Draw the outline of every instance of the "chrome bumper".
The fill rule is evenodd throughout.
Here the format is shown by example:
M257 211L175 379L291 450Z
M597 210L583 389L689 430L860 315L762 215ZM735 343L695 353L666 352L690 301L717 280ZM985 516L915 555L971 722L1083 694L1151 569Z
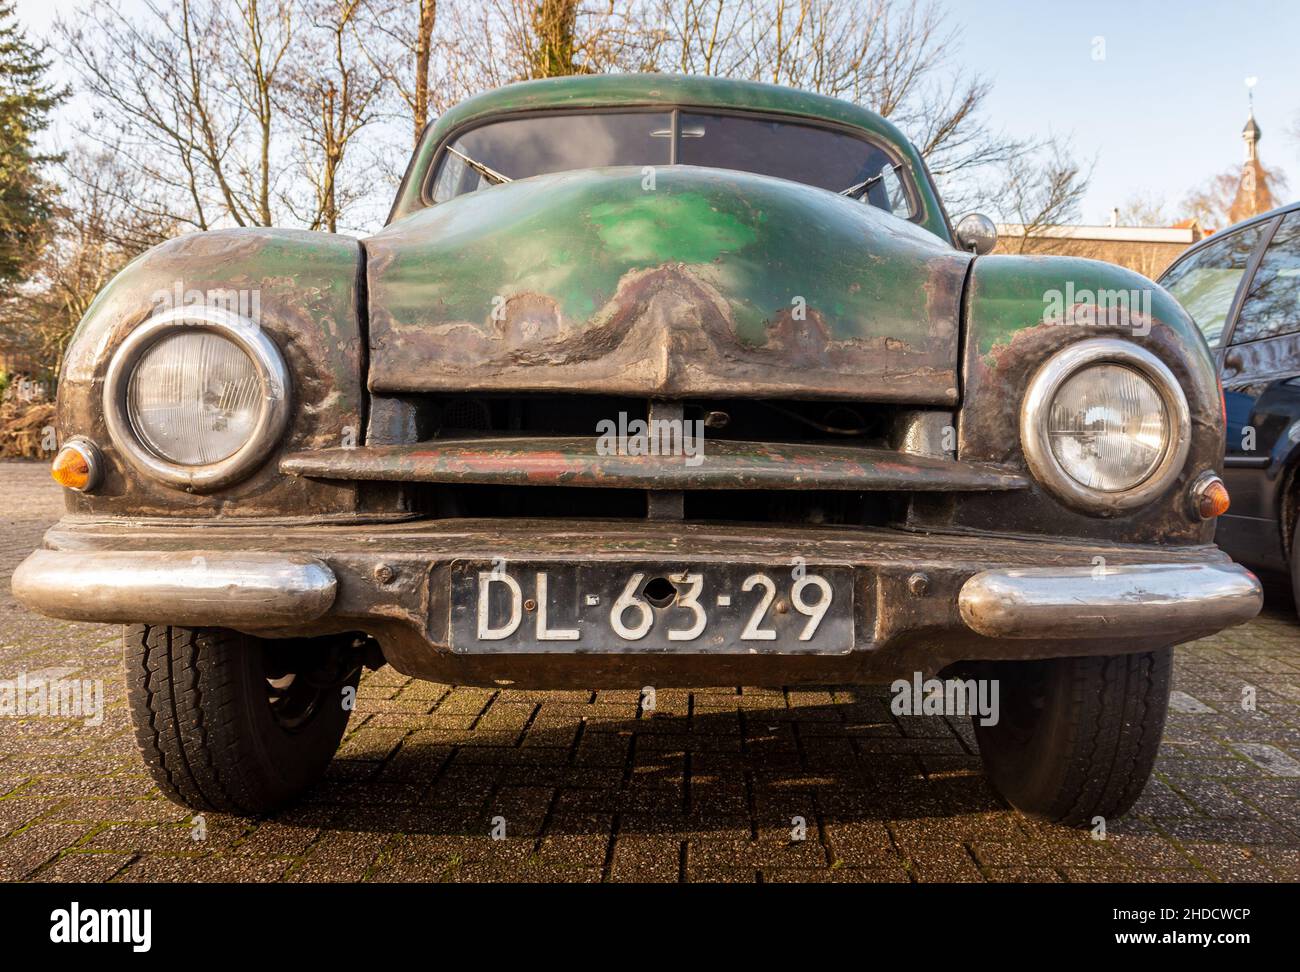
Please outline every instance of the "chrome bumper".
M1262 607L1262 588L1256 576L1236 564L1148 564L1105 567L1026 568L982 571L968 579L961 588L959 602L960 615L968 628L984 636L1003 638L1104 638L1109 634L1148 630L1224 628L1252 619Z
M158 552L36 550L15 571L12 581L13 596L23 604L42 613L63 619L123 623L152 622L189 626L229 626L266 624L270 618L279 626L319 619L334 603L337 585L335 574L326 564L313 557L252 553L227 554Z
M339 584L334 571L322 559L303 553L64 550L37 550L14 571L12 593L23 604L46 615L73 620L125 623L153 622L192 626L283 628L319 619L334 607ZM989 638L1085 640L1219 630L1252 619L1262 607L1262 589L1253 574L1234 563L1178 563L1088 567L1023 567L980 571L959 583L956 610L966 629Z

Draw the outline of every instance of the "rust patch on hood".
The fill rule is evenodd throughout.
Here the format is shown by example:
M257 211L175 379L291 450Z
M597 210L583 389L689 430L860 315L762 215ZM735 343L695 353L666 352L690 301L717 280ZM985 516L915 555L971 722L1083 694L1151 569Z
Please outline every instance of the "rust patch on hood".
M523 180L450 201L409 218L368 241L372 356L370 388L381 393L431 391L593 391L651 397L776 395L955 404L958 312L968 257L908 222L825 191L751 174L692 167L667 168L653 193L641 189L639 170L589 170Z
M934 367L931 355L895 337L834 340L821 310L807 306L801 315L785 307L765 326L763 343L749 344L741 339L727 299L686 265L668 265L626 274L613 298L581 329L566 326L557 302L542 294L524 293L501 302L484 326L464 321L390 332L380 352L406 362L427 361L421 387L475 390L550 390L597 383L604 392L671 396L716 393L722 388L768 393L812 392L860 395L863 375L887 376L897 395L930 393L937 381L950 381L948 369Z

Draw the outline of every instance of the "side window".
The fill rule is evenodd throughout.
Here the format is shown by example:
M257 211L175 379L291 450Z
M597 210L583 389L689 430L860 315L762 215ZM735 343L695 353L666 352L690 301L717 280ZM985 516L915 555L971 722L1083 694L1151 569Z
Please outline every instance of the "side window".
M881 184L884 191L886 204L881 207L904 219L908 219L913 215L910 201L904 184L895 165L891 163L881 168Z
M1171 269L1160 281L1189 313L1211 347L1221 346L1225 326L1238 286L1266 223L1252 226L1215 241Z
M1232 344L1236 344L1300 332L1300 212L1293 212L1284 218L1266 252L1254 277L1232 337Z

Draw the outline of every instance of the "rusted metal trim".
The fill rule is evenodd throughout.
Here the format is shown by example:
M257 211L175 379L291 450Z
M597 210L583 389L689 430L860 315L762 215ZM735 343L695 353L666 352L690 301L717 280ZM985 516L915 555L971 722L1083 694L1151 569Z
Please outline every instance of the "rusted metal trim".
M647 491L647 517L652 520L679 521L685 519L685 493L680 490L652 490ZM685 409L681 403L658 400L651 400L648 407L648 419L653 429L655 422L665 422L676 423L680 428L685 419ZM674 129L677 129L677 112L674 111ZM676 149L674 141L674 154Z
M291 475L336 480L557 486L672 490L687 489L814 489L866 491L1007 491L1027 488L1026 477L994 466L897 453L887 449L815 444L709 441L698 456L599 454L596 438L574 437L443 440L419 444L328 450L290 454L280 462L281 471Z

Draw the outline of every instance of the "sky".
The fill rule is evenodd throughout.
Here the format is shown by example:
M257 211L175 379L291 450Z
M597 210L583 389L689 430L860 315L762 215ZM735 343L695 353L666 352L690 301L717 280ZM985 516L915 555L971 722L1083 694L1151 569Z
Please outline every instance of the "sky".
M1082 215L1087 222L1108 222L1110 211L1140 193L1175 205L1212 176L1244 161L1244 146L1240 134L1248 113L1246 77L1258 78L1254 91L1255 117L1262 130L1260 158L1267 167L1283 169L1290 181L1289 201L1300 195L1300 7L1298 0L1184 0L1177 2L1094 0L1031 3L1008 0L948 0L949 20L961 39L960 61L994 82L987 106L990 121L1014 135L1026 137L1054 132L1071 136L1078 156L1097 160ZM1102 50L1105 59L1094 59L1094 50Z
M1112 209L1138 196L1165 202L1172 219L1181 218L1177 203L1217 173L1241 165L1244 149L1240 134L1248 113L1246 77L1255 77L1255 116L1263 132L1259 155L1266 166L1283 170L1291 184L1286 202L1300 193L1300 0L985 0L942 0L958 44L955 62L994 82L984 113L991 126L1018 137L1069 136L1078 158L1095 166L1081 215L1084 222L1107 222ZM35 37L45 37L56 14L71 15L84 0L17 0L17 13Z

